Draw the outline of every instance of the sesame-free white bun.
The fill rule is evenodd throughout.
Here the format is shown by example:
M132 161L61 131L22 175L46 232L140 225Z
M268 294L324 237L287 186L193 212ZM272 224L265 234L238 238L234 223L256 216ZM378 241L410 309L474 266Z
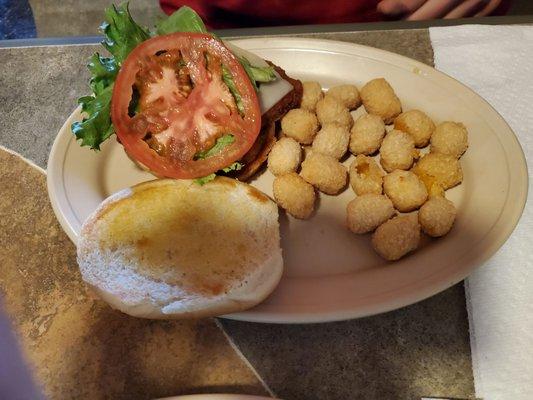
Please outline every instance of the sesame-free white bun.
M190 180L161 179L143 183L117 193L103 201L97 210L84 222L78 242L77 257L83 279L111 306L132 316L158 319L199 318L241 311L252 307L264 300L276 287L282 275L283 264L279 233L278 208L266 195L249 185L232 179L219 177L202 186Z

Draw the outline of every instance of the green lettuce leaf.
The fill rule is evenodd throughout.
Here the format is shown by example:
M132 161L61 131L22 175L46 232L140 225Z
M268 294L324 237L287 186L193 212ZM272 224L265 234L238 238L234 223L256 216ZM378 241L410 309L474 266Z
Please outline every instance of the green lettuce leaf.
M223 172L227 173L233 171L238 171L242 169L244 165L239 162L235 162L229 166L222 169Z
M87 117L80 122L73 123L71 127L73 134L80 140L82 146L90 146L90 149L99 150L101 143L111 136L114 132L110 116L110 107L113 85L109 85L95 96L89 96L81 97L78 101L82 107L82 111L86 113Z
M194 182L202 186L207 183L215 179L217 174L213 173L209 175L207 175L207 176L195 179Z
M211 174L204 177L195 179L194 182L202 186L203 185L215 179L217 175L218 174L214 173ZM226 173L233 171L238 171L242 169L244 165L239 162L235 162L229 166L222 169L223 172Z
M235 137L231 134L227 134L217 139L215 145L208 150L200 152L195 155L195 159L204 159L213 156L222 151L226 147L231 144L235 141ZM242 164L238 162L233 162L230 166L226 167L221 170L226 173L233 171L237 171L243 168ZM217 174L213 173L204 177L195 179L195 182L202 185L215 179L216 175Z
M124 61L128 55L136 46L149 38L149 33L132 19L128 6L128 2L124 2L117 6L113 5L105 9L105 22L99 27L105 36L102 44L114 57L118 66Z
M244 68L256 91L259 90L259 83L265 83L270 82L276 80L277 78L274 72L274 67L270 66L264 67L260 67L254 66L250 63L248 59L244 57L239 57L239 61Z
M115 59L111 57L109 58L100 56L97 51L90 59L87 66L91 74L91 77L89 82L92 90L95 95L99 94L109 86L113 84L119 69Z
M235 100L236 105L238 110L241 116L244 115L244 106L242 101L242 97L235 84L231 73L227 67L223 65L222 68L222 77L223 81L226 85L230 91Z
M234 142L235 140L234 136L230 134L226 134L221 137L217 138L215 144L208 150L196 153L195 158L196 160L201 159L205 159L214 155L222 151L226 147Z
M86 115L82 121L73 123L71 129L75 136L79 139L82 146L88 146L92 149L99 150L101 144L115 132L110 117L110 106L113 86L121 64L130 52L140 43L149 38L148 33L133 21L128 9L128 3L123 3L118 6L113 5L105 10L105 17L106 21L102 24L101 28L105 36L102 45L111 53L113 57L103 57L98 53L93 54L87 66L91 74L89 83L94 95L81 97L78 101Z
M160 21L156 26L156 35L163 35L178 32L190 32L207 33L207 29L201 18L199 16L194 10L186 6L182 6L170 16Z

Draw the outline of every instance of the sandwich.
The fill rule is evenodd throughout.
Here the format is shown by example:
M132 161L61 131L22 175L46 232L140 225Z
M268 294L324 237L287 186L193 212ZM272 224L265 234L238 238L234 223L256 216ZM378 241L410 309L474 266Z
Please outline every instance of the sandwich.
M100 296L113 307L132 316L158 319L199 318L243 311L263 301L277 286L283 271L277 205L267 196L246 183L260 169L276 139L277 123L290 109L300 106L303 84L289 76L278 66L222 40L208 31L198 15L190 8L182 7L150 31L133 22L126 3L106 9L106 21L101 27L104 34L103 44L112 56L106 58L95 52L89 63L91 95L80 98L83 119L72 124L72 131L81 144L96 150L114 134L128 156L138 165L160 178L121 191L110 196L84 222L77 242L77 258L83 280Z
M102 43L112 57L104 57L97 53L92 56L88 65L91 75L90 84L93 94L78 99L85 117L72 125L72 130L81 145L99 150L102 143L116 133L117 139L132 160L158 177L184 179L195 179L197 183L204 184L219 175L228 175L244 181L248 180L260 169L276 139L277 122L291 109L299 106L302 95L302 83L291 78L279 67L229 43L208 32L200 17L190 8L182 7L150 31L140 26L132 19L126 3L106 9L106 21L101 27L105 37Z

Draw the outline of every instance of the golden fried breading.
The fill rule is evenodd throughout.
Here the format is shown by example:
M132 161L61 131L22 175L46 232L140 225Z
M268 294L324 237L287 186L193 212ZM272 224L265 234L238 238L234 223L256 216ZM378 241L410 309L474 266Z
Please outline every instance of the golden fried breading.
M435 130L435 123L425 113L419 110L410 110L399 115L394 121L394 129L400 130L409 134L413 137L416 147L425 147L429 142L432 135Z
M371 232L394 215L395 211L392 203L390 199L383 195L373 194L367 194L357 197L348 203L347 208L347 224L349 229L354 233L361 234Z
M342 104L350 110L353 110L357 108L361 105L361 100L359 92L356 85L345 84L332 87L327 91L326 96L331 96L338 100Z
M362 154L369 155L375 153L380 147L385 134L385 124L379 116L370 114L366 114L358 118L355 122L351 130L350 143L350 152L355 155Z
M281 175L296 171L300 165L302 149L299 143L297 143L294 139L287 137L283 137L276 142L272 148L268 156L268 169L275 175Z
M387 221L378 227L372 236L372 245L375 251L383 258L390 261L394 261L399 259L418 248L420 240L420 226L416 214L410 214L397 216Z
M397 130L392 130L384 137L380 150L380 162L385 171L391 172L397 169L407 170L412 166L416 153L413 138L407 133Z
M316 103L323 98L323 94L321 85L315 81L302 82L303 89L303 93L300 107L308 110L314 112L316 108Z
M455 220L457 211L453 203L443 197L432 197L419 209L419 221L423 231L430 236L435 237L445 236L451 229Z
M314 188L296 173L292 172L291 173L279 176L274 179L273 186L273 192L274 198L280 207L284 208L287 212L296 218L303 219L309 218L313 211L316 197Z
M312 147L313 151L332 156L337 159L343 157L347 150L350 136L349 131L343 126L336 123L332 123L323 126L321 130L317 134L313 142Z
M382 78L378 78L370 81L364 85L360 92L362 102L368 114L374 114L380 116L387 125L393 122L394 118L400 114L402 110L401 102L388 82Z
M346 107L340 102L335 98L331 96L326 96L316 103L316 114L321 125L324 125L332 123L337 123L341 125L345 126L349 129L353 126L353 119L347 107Z
M410 171L396 170L383 178L383 186L385 194L389 197L397 210L401 212L409 212L419 208L428 199L428 192L423 182L419 179L417 175Z
M422 157L413 168L412 170L422 181L431 195L435 195L442 190L446 190L457 185L462 182L463 176L461 165L458 160L451 156L438 153L429 153Z
M439 124L431 138L431 152L449 155L455 158L460 158L468 147L468 133L466 127L461 123L457 123L448 121Z
M315 152L311 152L302 163L302 166L300 174L303 179L314 186L319 190L330 195L336 194L344 188L347 178L347 170L339 161L332 157Z
M363 155L358 155L351 164L349 170L350 184L355 193L359 196L366 194L381 194L382 192L383 177L385 174L381 169L373 158Z
M311 144L318 130L318 120L315 114L306 109L292 109L281 119L281 126L282 130L285 135L294 139L298 142L304 144Z

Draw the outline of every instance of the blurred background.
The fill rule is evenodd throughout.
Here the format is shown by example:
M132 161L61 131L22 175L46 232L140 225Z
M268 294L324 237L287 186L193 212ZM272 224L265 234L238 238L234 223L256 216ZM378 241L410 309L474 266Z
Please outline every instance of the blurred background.
M112 0L0 0L0 39L10 39L36 37L90 36L99 34L98 27L103 19L103 9L111 4ZM130 9L134 19L147 26L152 26L158 17L164 15L157 0L130 0ZM507 15L533 15L533 0L513 0Z

